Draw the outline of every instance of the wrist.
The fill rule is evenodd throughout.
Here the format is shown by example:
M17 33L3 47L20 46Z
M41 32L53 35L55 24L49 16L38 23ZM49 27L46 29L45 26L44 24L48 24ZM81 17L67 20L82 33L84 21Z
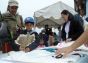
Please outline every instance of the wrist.
M74 46L70 46L69 48L71 51L71 52L75 50Z

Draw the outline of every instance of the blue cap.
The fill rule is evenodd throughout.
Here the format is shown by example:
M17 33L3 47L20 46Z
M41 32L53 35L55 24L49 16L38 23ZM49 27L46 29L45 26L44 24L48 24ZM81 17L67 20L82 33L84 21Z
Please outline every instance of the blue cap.
M31 17L27 17L28 18L25 18L24 22L26 23L24 24L30 23L34 25L34 19Z

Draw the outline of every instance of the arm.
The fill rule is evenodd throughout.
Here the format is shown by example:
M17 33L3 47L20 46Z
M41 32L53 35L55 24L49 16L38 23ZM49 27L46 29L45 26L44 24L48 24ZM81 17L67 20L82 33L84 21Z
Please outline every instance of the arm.
M21 30L23 26L23 19L21 15L18 15L17 25Z
M73 48L71 49L74 50L83 44L88 41L88 30L86 30L74 43L69 47Z
M27 46L25 51L28 52L33 50L37 48L39 44L35 41L36 42L32 42L28 47Z
M31 43L28 47L26 47L25 51L28 52L35 49L39 46L39 40L40 42L38 33L35 32L34 35L35 33L35 41Z
M2 16L0 11L0 23L2 20Z
M71 46L64 48L58 49L56 52L57 55L64 53L64 56L66 56L77 48L83 44L88 41L88 30L87 30L74 42Z
M21 23L21 27L24 27L23 23L23 19L21 15L20 17Z

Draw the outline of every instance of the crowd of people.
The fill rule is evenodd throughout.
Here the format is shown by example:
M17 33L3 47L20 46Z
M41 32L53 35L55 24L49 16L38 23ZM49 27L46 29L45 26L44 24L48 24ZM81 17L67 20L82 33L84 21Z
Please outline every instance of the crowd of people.
M0 22L4 24L6 23L6 27L8 34L4 34L2 33L7 31L2 31L0 38L1 42L0 40L1 47L0 48L2 48L3 52L7 52L12 51L12 50L17 51L21 50L20 45L16 44L15 41L20 35L21 34L26 34L24 35L28 34L32 35L33 33L35 36L35 40L29 44L29 45L25 47L24 51L27 52L31 51L37 48L43 47L54 46L61 42L65 41L66 42L75 41L71 46L64 48L58 49L56 52L57 55L64 53L64 56L68 55L68 54L76 49L76 48L85 43L87 44L88 40L88 30L85 30L84 32L84 28L83 21L86 20L81 17L80 16L81 14L81 16L83 16L82 11L83 10L80 10L80 15L79 15L78 15L75 16L71 13L67 10L63 10L61 13L61 15L65 22L63 25L59 26L58 27L59 32L58 36L55 32L52 32L52 28L51 27L50 29L48 24L46 24L44 29L38 34L36 31L32 30L33 26L34 28L35 23L34 19L31 17L29 17L25 18L24 23L23 22L22 16L17 13L17 9L19 8L18 3L16 0L9 0L7 8L7 12L4 13L0 15ZM76 16L78 16L79 16L78 19L76 19ZM1 23L0 28L1 27L4 28L1 25L2 25ZM0 31L1 33L1 29Z

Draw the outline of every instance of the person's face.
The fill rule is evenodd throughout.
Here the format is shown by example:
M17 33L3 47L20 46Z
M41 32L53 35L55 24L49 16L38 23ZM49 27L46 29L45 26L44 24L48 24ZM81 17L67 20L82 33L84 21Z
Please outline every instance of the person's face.
M16 6L10 6L9 9L10 13L14 15L16 14L18 7Z
M62 17L67 23L68 19L68 13L67 15L63 14L61 14Z
M84 11L82 10L80 10L80 15L83 16L84 16Z
M26 23L28 24L25 24L26 29L28 30L32 30L33 26L34 25L30 23Z
M40 42L40 45L43 45L44 43L44 41L42 39Z

